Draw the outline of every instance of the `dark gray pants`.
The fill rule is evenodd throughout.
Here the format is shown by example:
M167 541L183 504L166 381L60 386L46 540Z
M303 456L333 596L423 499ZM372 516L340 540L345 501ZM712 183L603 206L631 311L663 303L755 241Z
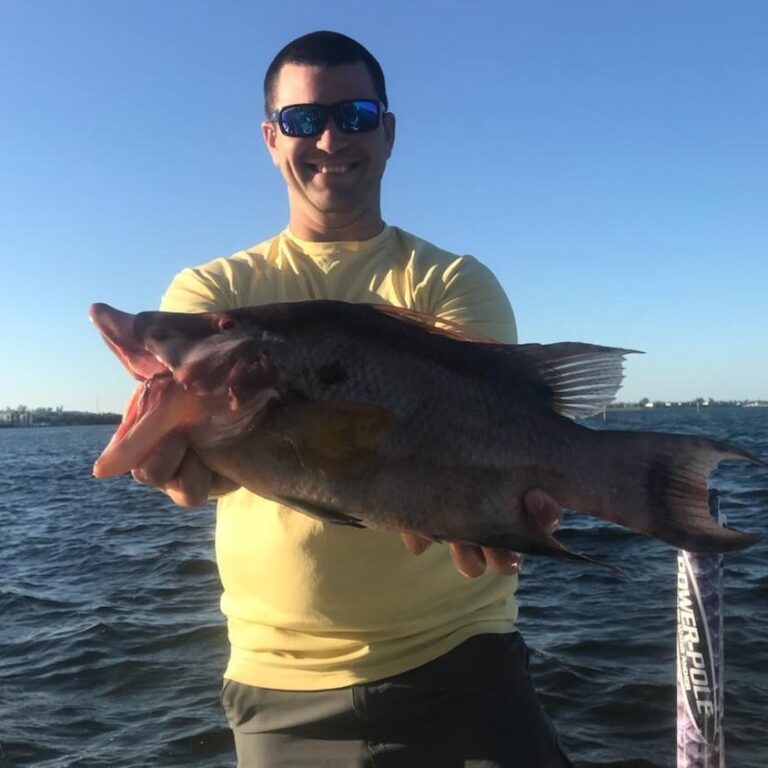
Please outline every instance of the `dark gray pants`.
M528 674L528 652L519 634L477 636L446 655L417 669L380 681L335 690L303 692L262 689L227 680L221 697L234 734L239 768L564 768L572 765L562 753L554 729L541 708Z

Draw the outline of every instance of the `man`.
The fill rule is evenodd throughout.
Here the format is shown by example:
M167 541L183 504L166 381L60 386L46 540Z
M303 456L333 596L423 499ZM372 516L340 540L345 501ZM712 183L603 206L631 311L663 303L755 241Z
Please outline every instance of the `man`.
M459 544L436 545L412 533L398 536L326 524L232 486L207 470L177 435L158 448L135 478L160 487L181 505L197 504L218 494L216 548L232 650L222 699L235 736L239 766L496 766L530 768L569 765L536 698L527 671L527 651L515 628L518 557L511 553ZM290 42L274 59L264 80L266 118L261 128L268 151L288 186L290 226L274 238L231 257L179 273L163 298L163 310L203 311L279 301L329 298L405 306L457 322L500 340L515 342L516 332L510 305L494 276L475 259L453 255L383 222L380 206L381 179L395 140L395 116L389 112L383 73L370 52L348 37L319 31ZM526 510L544 524L556 525L559 506L537 490L526 495Z

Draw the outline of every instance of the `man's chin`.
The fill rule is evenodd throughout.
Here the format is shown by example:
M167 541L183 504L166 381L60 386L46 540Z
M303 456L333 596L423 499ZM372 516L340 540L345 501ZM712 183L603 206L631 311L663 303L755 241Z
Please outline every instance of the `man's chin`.
M347 193L343 194L336 193L330 194L323 194L313 195L310 199L314 207L323 214L354 215L359 209L361 200L359 195Z
M308 186L308 191L318 198L325 198L332 199L338 197L343 199L353 196L360 188L360 184L355 184L353 179L333 179L329 180L321 177L312 181Z

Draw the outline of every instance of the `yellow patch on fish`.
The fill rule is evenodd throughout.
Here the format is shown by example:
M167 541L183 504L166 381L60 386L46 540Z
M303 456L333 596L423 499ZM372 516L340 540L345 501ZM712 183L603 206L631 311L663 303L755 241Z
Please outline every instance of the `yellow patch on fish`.
M315 402L289 405L275 409L273 427L289 441L305 466L314 465L326 468L337 468L352 462L375 444L377 440L393 423L393 414L384 407L365 403L347 402Z

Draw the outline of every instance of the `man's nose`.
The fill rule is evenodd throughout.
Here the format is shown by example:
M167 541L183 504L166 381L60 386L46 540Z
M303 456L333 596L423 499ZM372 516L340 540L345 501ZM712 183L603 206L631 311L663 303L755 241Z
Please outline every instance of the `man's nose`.
M349 142L345 135L338 127L332 115L329 118L322 133L317 138L316 147L328 154L333 154L337 153L348 146Z

